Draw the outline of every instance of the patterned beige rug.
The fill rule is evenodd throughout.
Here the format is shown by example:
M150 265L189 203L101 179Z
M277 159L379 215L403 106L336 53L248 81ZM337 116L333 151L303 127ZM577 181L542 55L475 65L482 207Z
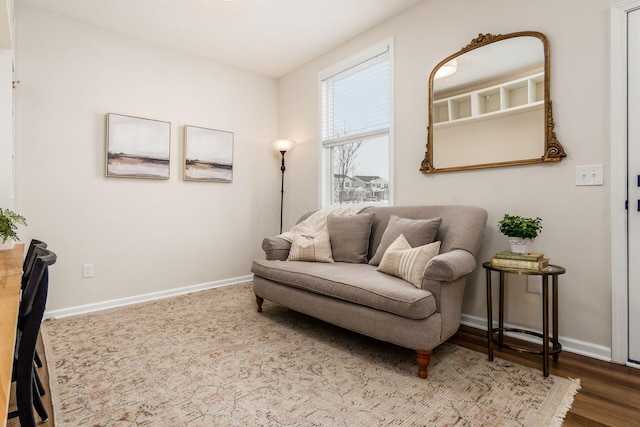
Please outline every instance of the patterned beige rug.
M579 381L551 376L545 379L539 371L501 360L488 362L485 355L446 343L434 351L427 381L417 378L413 351L364 337L265 301L264 313L256 313L251 284L247 283L90 314L44 322L43 333L52 381L56 426L444 426L541 426L560 425L579 388Z

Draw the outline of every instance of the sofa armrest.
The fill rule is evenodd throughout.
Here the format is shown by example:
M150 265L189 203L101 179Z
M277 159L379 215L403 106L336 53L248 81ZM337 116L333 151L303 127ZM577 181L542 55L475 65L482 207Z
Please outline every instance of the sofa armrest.
M291 246L291 242L276 236L264 238L262 244L262 248L266 255L266 260L287 260L289 252Z
M449 252L438 255L429 261L423 273L423 280L426 279L447 282L455 280L472 272L478 266L475 258L472 254L465 250L460 249L456 249Z

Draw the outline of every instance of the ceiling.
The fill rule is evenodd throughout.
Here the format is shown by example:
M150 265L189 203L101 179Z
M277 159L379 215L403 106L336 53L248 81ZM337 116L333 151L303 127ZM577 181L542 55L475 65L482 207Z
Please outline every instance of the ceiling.
M423 0L168 0L15 0L20 2L58 13L105 28L276 78Z
M434 92L451 91L479 84L483 82L494 82L497 78L507 76L507 77L526 72L530 73L543 71L544 63L544 45L539 38L532 36L511 38L488 44L465 53L457 57L457 69L456 73L448 77L440 79L434 81Z

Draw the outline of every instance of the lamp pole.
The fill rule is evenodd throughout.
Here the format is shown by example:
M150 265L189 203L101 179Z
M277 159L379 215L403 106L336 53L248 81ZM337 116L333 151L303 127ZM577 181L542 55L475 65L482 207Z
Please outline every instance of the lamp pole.
M281 167L282 176L281 179L281 196L280 217L280 234L282 234L283 228L283 204L284 188L284 184L285 162L285 155L286 151L282 150L280 152L282 156Z
M280 234L282 234L283 228L283 208L284 186L285 162L285 153L291 149L296 142L291 140L281 139L271 142L274 148L281 153L281 192L280 215Z

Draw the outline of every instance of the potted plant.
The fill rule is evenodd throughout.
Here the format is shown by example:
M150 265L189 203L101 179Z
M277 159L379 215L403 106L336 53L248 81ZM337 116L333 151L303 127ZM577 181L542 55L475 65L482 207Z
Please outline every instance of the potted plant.
M26 226L26 219L22 216L8 209L4 209L0 208L0 249L9 249L13 248L13 240L19 240L16 232L18 224Z
M533 247L534 240L542 230L542 219L538 217L534 218L529 218L516 215L505 214L503 218L498 223L498 228L500 232L508 237L510 246L513 253L525 254L530 253Z

